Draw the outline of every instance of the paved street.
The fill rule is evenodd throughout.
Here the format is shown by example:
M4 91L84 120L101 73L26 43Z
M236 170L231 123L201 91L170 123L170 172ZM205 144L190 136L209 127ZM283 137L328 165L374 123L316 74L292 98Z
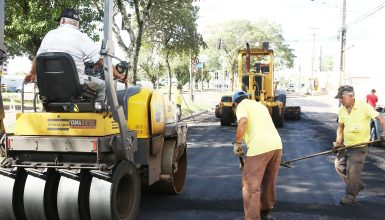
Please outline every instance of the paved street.
M242 219L243 209L240 180L239 161L232 154L232 143L235 132L235 126L229 127L220 127L218 119L214 118L214 113L210 112L196 117L197 125L189 120L188 148L188 176L184 192L177 196L154 195L150 194L143 195L138 219ZM385 214L385 187L384 169L385 165L383 161L385 148L370 148L370 152L364 169L363 178L366 187L358 197L359 202L351 206L345 206L338 204L344 193L344 184L334 170L333 161L333 154L296 162L291 169L281 168L277 186L277 201L275 209L275 215L277 219L381 219ZM331 143L335 137L337 101L327 97L299 97L289 97L287 105L294 105L301 104L305 116L299 121L287 121L284 128L278 130L284 142L284 152L283 159L287 160L330 149Z
M188 175L184 191L179 195L173 196L154 194L143 194L138 219L142 220L161 219L242 219L243 213L243 207L241 191L241 176L238 159L232 155L232 143L235 133L235 125L230 127L221 127L213 112L208 112L195 117L196 124L191 118L186 121L189 125L188 140ZM385 202L385 147L379 148L370 147L369 152L363 174L365 188L358 197L359 202L352 206L345 206L338 204L344 193L344 184L334 170L333 161L334 155L322 156L293 163L293 169L282 168L278 177L277 190L277 201L275 209L275 215L277 219L336 219L381 219L385 214L384 206ZM335 135L338 101L328 96L311 96L307 97L294 94L289 94L286 105L300 105L303 113L301 121L286 121L284 127L278 130L284 142L284 149L283 160L288 160L327 150L329 150ZM206 95L202 93L196 95L196 100L214 105L218 101L217 94ZM15 112L7 111L6 123L14 121Z

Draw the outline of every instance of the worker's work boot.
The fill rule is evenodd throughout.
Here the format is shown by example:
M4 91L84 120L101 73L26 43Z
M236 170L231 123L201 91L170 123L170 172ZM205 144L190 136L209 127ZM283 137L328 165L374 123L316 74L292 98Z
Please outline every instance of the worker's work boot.
M272 210L261 210L260 214L261 220L275 220L275 217L273 215Z
M340 203L346 205L351 205L355 203L356 202L356 198L351 195L347 195L349 194L345 195L341 200Z

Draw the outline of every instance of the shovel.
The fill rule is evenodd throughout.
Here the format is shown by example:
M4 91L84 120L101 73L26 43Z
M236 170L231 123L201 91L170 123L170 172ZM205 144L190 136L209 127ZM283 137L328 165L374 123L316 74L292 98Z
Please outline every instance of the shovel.
M244 167L244 159L243 158L244 154L243 153L240 157L239 155L240 165L240 170L243 171Z
M297 161L311 158L327 154L350 148L354 148L359 146L366 145L378 142L381 140L375 140L373 141L365 142L348 146L343 147L333 150L329 150L314 154L303 157L298 158L286 161L283 161L280 165L287 168L291 168L291 163Z

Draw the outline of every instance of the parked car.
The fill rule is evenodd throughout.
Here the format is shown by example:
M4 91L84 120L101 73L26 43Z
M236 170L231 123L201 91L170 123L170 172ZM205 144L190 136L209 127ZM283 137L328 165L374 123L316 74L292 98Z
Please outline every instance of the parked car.
M383 132L379 121L376 119L371 121L370 136L370 141L374 141L375 140L380 139L382 132ZM385 117L385 108L380 106L378 107L376 107L376 111L377 111ZM385 143L380 141L380 142L373 143L372 146L380 147L385 145Z
M287 89L288 92L295 92L295 88L293 84L292 85L291 83Z
M160 80L159 78L158 84L159 82L159 86L165 86L169 84L169 79L167 78L161 78ZM176 84L177 86L177 79L175 78L171 78L171 85L175 86ZM140 80L143 81L147 81L145 80Z
M147 80L141 80L137 82L138 87L139 85L146 88L154 88L152 82L151 82Z
M32 93L34 89L34 85L36 84L32 83L27 83L29 84L25 84L24 87L24 93ZM19 86L15 88L15 92L17 93L21 93L23 88L21 87L24 85L19 85Z
M221 83L217 83L213 85L215 86L214 87L219 89L222 88L223 84ZM229 84L224 84L224 88L227 88L225 89L229 88Z
M7 92L20 92L18 91L19 89L21 93L21 87L23 83L24 78L25 77L16 75L17 76L9 75L5 75L2 79L2 91Z
M1 92L6 92L7 86L5 84L1 84Z

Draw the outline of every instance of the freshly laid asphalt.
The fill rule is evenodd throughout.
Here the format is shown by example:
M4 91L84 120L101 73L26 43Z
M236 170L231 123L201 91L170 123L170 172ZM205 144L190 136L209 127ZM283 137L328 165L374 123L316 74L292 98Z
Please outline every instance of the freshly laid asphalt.
M154 194L143 194L138 219L235 219L243 219L243 204L241 192L241 173L239 169L239 160L232 155L232 143L235 133L236 126L226 127L221 127L213 112L207 112L195 117L195 122L189 119L188 142L188 173L184 191L179 195L174 196ZM344 194L344 184L335 171L333 163L334 155L327 155L292 163L293 168L281 168L277 184L277 200L274 215L278 219L384 219L385 213L385 147L379 148L370 147L362 178L365 184L365 188L358 197L358 203L351 205L342 205L338 202ZM329 150L335 138L337 104L335 100L325 97L288 97L288 105L298 105L302 106L303 116L300 121L286 121L284 127L279 130L284 146L283 160L288 160L323 151Z
M228 127L221 127L219 121L214 115L214 111L208 111L186 119L188 126L188 171L184 191L178 195L168 195L143 193L138 218L142 220L161 219L184 219L188 220L205 219L243 219L243 203L241 191L241 173L239 169L239 161L232 153L232 144L235 134L236 125ZM332 154L292 163L293 168L281 168L277 183L277 200L274 212L276 219L315 219L331 219L335 220L350 219L385 219L385 147L370 147L362 177L365 184L365 188L358 197L358 203L349 206L338 204L344 193L344 184L335 171L333 163L334 156ZM283 128L278 130L282 138L284 147L283 160L289 160L319 152L329 150L335 138L338 105L337 101L327 96L292 96L287 98L287 105L299 105L302 109L302 119L298 121L286 121ZM7 111L7 120L14 117L14 112Z

